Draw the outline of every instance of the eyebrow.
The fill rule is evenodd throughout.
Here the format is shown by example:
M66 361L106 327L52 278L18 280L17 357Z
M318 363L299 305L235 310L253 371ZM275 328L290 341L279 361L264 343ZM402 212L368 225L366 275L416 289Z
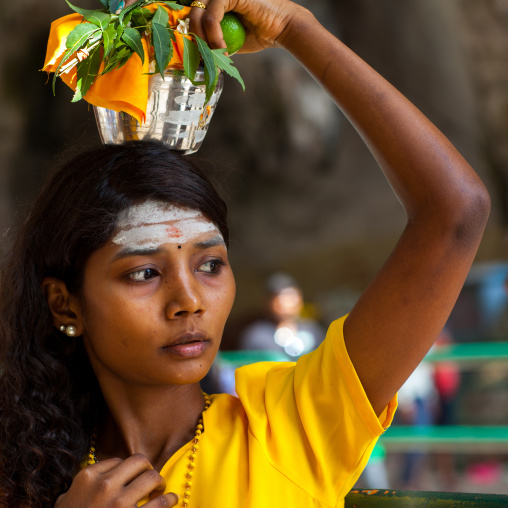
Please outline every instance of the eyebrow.
M221 235L217 235L209 239L195 243L192 247L199 249L205 249L217 246L225 246L225 243Z
M145 248L141 248L135 249L127 247L121 250L113 256L112 262L121 259L132 256L146 256L158 254L163 250L159 247Z
M112 262L128 257L135 256L148 256L158 254L163 250L161 247L139 248L134 248L126 247L114 255ZM194 244L193 247L197 249L203 250L209 248L217 246L225 246L225 243L221 235L217 235L211 238Z

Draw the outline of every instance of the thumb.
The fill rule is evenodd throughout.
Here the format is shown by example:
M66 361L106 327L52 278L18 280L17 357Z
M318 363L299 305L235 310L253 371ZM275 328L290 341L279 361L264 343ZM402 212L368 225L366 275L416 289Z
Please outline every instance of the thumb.
M180 499L178 495L175 493L172 492L165 495L165 496L169 502L169 507L176 507Z
M150 496L150 501L144 506L154 507L154 508L158 507L171 508L176 507L180 499L178 495L172 492L164 495L160 494L156 496Z

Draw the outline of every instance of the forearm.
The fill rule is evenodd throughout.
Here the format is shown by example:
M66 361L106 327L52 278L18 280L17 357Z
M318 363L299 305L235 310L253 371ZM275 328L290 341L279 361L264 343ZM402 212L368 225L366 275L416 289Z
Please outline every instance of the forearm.
M489 213L489 197L480 179L444 135L414 106L383 78L326 30L304 9L298 8L278 42L295 56L327 91L358 131L377 160L408 215L408 225L390 257L350 314L344 325L346 348L364 388L378 415L421 360L446 322L476 253Z
M446 138L425 116L391 85L360 58L320 25L307 10L297 7L291 22L278 40L281 45L294 55L329 93L363 138L383 170L410 217L424 211L453 216L477 198L477 194L485 193L482 184L472 169Z

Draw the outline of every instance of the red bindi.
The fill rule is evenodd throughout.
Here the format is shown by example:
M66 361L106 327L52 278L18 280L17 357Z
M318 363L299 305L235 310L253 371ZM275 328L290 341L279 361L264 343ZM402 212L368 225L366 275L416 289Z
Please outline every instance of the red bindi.
M182 232L178 228L173 226L170 226L166 228L166 232L169 238L178 238L182 236Z

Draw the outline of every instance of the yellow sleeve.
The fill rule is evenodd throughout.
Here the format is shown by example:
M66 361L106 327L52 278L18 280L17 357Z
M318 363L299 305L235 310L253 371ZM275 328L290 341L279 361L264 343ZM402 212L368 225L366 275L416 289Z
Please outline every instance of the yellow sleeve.
M396 396L378 418L371 406L350 360L344 343L343 318L332 323L327 333L327 337L317 350L300 358L297 363L256 364L238 369L236 375L236 389L249 421L249 431L261 446L269 463L320 502L333 506L349 492L366 464L377 439L391 423L396 406Z

